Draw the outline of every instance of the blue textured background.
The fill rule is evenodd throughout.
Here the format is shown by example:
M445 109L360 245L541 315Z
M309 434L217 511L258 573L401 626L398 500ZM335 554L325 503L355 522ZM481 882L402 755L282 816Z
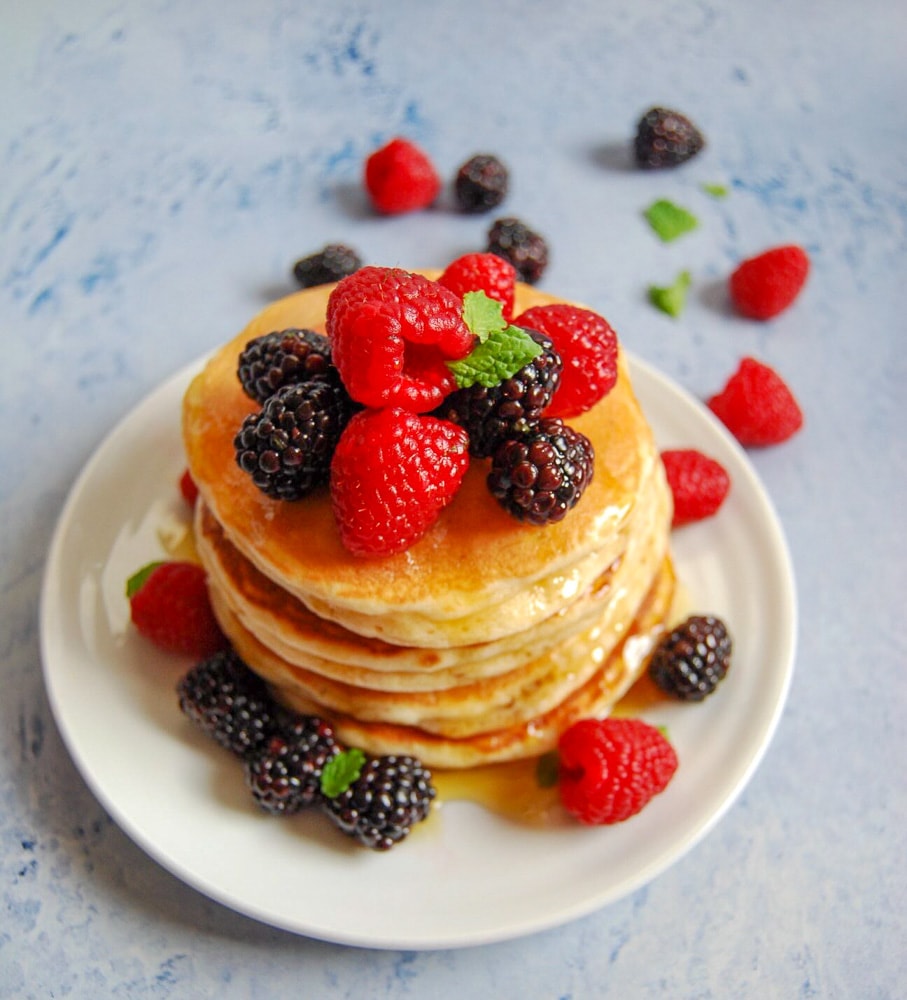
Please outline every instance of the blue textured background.
M0 331L2 335L0 454L0 997L698 997L890 997L905 996L905 714L905 328L900 301L907 272L907 13L894 0L733 3L582 0L425 3L82 0L73 4L0 0ZM511 165L514 185L505 207L549 236L553 261L540 287L587 302L608 316L628 346L700 396L713 392L746 352L781 371L806 411L806 428L790 442L752 455L784 522L796 566L802 617L797 673L776 740L744 795L705 842L647 888L577 923L525 940L453 952L402 954L343 949L274 931L209 902L155 865L111 823L75 771L54 726L41 682L36 623L40 579L50 534L70 484L105 432L161 379L235 331L270 298L291 290L291 262L331 240L349 241L374 263L435 267L482 244L489 219L457 216L446 203L418 215L379 220L368 211L359 185L363 158L397 132L421 142L446 178L473 151L495 151ZM812 254L813 272L798 305L769 325L740 320L728 308L723 283L736 261L772 244L799 241ZM709 136L707 152L681 170L653 175L631 170L627 147L639 113L657 102L685 110ZM701 228L674 244L658 244L639 213L654 197L671 197L699 215ZM679 322L654 311L644 299L648 283L667 283L685 266L696 278L688 307ZM721 202L703 194L702 182L725 182L732 192Z

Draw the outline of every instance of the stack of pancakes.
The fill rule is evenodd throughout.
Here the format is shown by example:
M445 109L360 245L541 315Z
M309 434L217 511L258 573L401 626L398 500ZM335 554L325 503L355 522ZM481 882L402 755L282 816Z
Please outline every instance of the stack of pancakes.
M433 767L465 767L540 754L554 746L561 731L578 718L604 716L638 676L668 614L675 586L668 548L672 503L653 436L634 396L623 356L617 385L605 399L569 423L590 438L595 450L595 476L575 509L562 522L538 528L519 522L498 505L485 486L489 462L474 460L459 492L426 536L405 552L375 560L354 557L342 546L326 488L294 503L267 498L235 463L233 439L245 416L258 407L242 391L236 372L238 356L250 339L290 327L324 330L325 309L332 285L298 292L269 306L236 338L216 352L190 386L184 399L183 432L190 470L201 494L196 510L196 540L217 617L240 656L270 684L277 698L295 709L329 717L343 741L374 753L411 753ZM558 300L519 284L515 312Z

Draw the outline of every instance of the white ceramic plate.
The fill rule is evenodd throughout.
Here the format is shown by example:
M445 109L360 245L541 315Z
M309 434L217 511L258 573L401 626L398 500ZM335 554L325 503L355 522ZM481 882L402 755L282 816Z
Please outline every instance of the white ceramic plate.
M519 826L464 801L446 804L437 818L388 854L371 853L340 836L317 814L277 820L258 811L247 794L237 762L195 731L178 709L173 686L188 664L161 655L129 631L124 582L137 568L162 554L161 529L177 520L181 502L174 486L184 466L179 433L180 400L197 364L171 378L141 403L106 439L77 481L61 516L49 555L42 599L41 633L46 686L62 736L87 783L118 824L157 862L204 894L263 922L308 936L362 946L409 949L456 947L517 937L578 918L642 886L684 854L714 825L751 777L775 729L789 687L796 637L795 589L787 548L772 506L743 452L704 407L644 363L633 361L634 384L662 447L693 446L719 459L732 475L733 491L716 518L675 531L674 547L680 574L697 610L715 612L728 622L735 640L735 664L719 691L701 705L661 702L645 717L668 728L682 764L670 786L639 815L618 826L590 829L568 824L546 829Z

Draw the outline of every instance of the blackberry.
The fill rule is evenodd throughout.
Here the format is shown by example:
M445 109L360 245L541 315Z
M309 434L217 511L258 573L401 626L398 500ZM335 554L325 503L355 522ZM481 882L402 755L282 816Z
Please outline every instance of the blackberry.
M276 726L276 709L264 681L252 671L233 650L224 650L196 665L178 682L177 691L181 710L209 736L225 748L242 757L256 752L268 742Z
M694 156L705 146L704 137L697 127L686 117L680 113L659 107L655 107L646 112L639 121L634 144L635 160L640 167L651 169L678 166Z
M453 391L435 412L437 416L458 424L468 431L470 452L474 457L484 458L492 455L504 439L525 433L537 424L559 385L562 368L562 362L549 337L537 331L527 330L528 335L544 349L540 355L509 378L493 387L487 387L477 384Z
M406 837L414 825L427 817L436 792L431 780L431 773L417 759L410 756L387 755L368 759L363 766L359 777L344 791L325 801L325 809L332 820L340 829L371 849L382 851L387 850Z
M264 810L274 815L292 815L320 800L320 781L324 764L339 752L332 726L317 716L303 715L294 718L275 733L259 753L247 758L245 765L246 783L259 806Z
M237 465L250 475L257 488L272 498L293 501L301 498L328 481L331 459L338 440L355 408L342 384L338 381L313 381L284 387L267 400L260 412L247 416L234 440Z
M487 251L505 259L515 267L519 280L533 285L540 279L548 264L548 245L543 237L516 218L502 218L495 221L489 229Z
M729 669L732 650L732 640L723 621L713 616L692 616L663 638L650 659L648 668L649 676L659 688L677 698L686 701L701 701L714 691Z
M594 470L594 454L592 444L584 435L564 424L560 418L545 418L530 433L504 441L495 452L487 482L491 492L502 505L518 519L540 526L559 521L573 508L592 479Z
M312 330L289 329L266 334L250 341L239 356L237 374L244 390L249 397L262 404L279 389L285 386L311 380L335 380L339 378L331 363L331 353L328 339Z
M456 175L454 183L454 192L457 204L462 211L472 214L484 213L498 206L506 196L509 183L509 173L506 167L497 157L487 154L477 154L461 165Z
M354 273L362 266L363 262L356 251L343 244L328 244L321 251L298 260L293 267L293 274L302 289L335 282Z

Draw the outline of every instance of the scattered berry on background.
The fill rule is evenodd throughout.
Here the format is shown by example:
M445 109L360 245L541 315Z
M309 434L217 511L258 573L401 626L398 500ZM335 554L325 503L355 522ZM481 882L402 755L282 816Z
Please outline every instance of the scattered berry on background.
M673 514L672 527L677 527L710 517L720 509L730 489L730 478L724 467L716 460L695 449L669 449L660 453L673 498Z
M378 211L385 214L398 214L426 208L435 200L441 188L441 180L433 164L425 152L412 142L402 137L396 137L368 157L365 166L365 186L373 204Z
M446 362L467 356L476 340L463 320L463 303L459 296L437 282L397 268L367 266L342 281L332 290L327 307L327 330L331 343L333 360L351 397L367 407L402 407L418 413L434 409L456 385Z
M537 526L560 522L579 501L594 474L594 451L591 442L581 433L566 425L558 418L545 418L526 434L504 441L495 452L487 482L491 493L506 510L518 519Z
M499 218L493 223L488 232L487 252L493 253L508 261L515 267L518 279L529 284L534 284L539 281L547 267L549 258L549 249L546 239L517 218Z
M472 291L484 291L489 297L502 303L504 317L509 323L513 315L516 277L516 270L510 262L495 254L489 253L470 253L462 256L451 262L438 279L439 283L461 297L466 293Z
M455 177L454 186L455 199L459 208L466 213L475 214L483 213L497 207L505 199L509 185L509 171L499 158L490 154L476 154L460 166Z
M179 489L182 496L189 507L194 507L199 493L197 485L194 480L188 467L182 474L179 481Z
M223 648L227 642L213 614L208 593L205 572L199 564L181 561L162 561L145 566L128 580L126 589L132 623L141 635L166 652L196 657L205 657Z
M698 228L699 220L695 215L685 208L667 199L662 198L655 201L646 208L643 214L654 232L664 242L671 242L689 232Z
M767 446L783 442L799 430L804 422L800 406L786 383L772 368L750 357L745 357L722 390L708 400L708 406L743 446Z
M691 616L662 638L649 661L648 670L649 676L660 689L681 700L698 702L711 694L726 675L731 663L732 640L723 621L715 616Z
M704 136L688 117L678 112L659 107L653 107L642 116L638 123L634 146L635 161L639 167L650 169L678 166L699 153L705 146Z
M609 393L617 381L618 342L615 332L605 319L592 311L568 304L533 306L514 319L514 324L540 331L550 338L563 363L560 384L548 409L548 415L569 418L583 413Z
M729 281L730 297L737 311L746 317L762 320L773 318L788 308L799 295L808 277L810 263L807 253L798 245L786 245L773 248L742 262L731 275Z
M360 256L354 249L342 244L327 244L322 250L300 259L293 265L293 275L301 288L308 288L335 282L354 273L364 264Z
M277 726L277 711L265 684L232 649L226 649L198 663L177 684L177 694L181 711L219 745L242 757L259 752L267 745Z
M338 377L331 363L330 343L324 335L308 329L289 329L265 334L250 341L239 355L237 373L244 392L261 405L278 390L285 386L311 380L325 380Z
M338 441L354 410L354 406L340 380L304 382L286 386L267 399L261 410L246 417L234 440L236 461L262 492L275 499L297 501L328 481L331 460Z
M469 464L468 437L463 429L447 421L393 407L359 412L350 420L336 448L331 468L331 499L342 542L356 556L382 556L407 549L426 533L458 490Z
M583 824L598 825L622 822L641 811L655 795L663 791L676 772L678 761L674 749L658 729L638 719L624 718L607 718L603 720L587 719L573 724L561 736L559 742L559 789L562 803L571 815Z

